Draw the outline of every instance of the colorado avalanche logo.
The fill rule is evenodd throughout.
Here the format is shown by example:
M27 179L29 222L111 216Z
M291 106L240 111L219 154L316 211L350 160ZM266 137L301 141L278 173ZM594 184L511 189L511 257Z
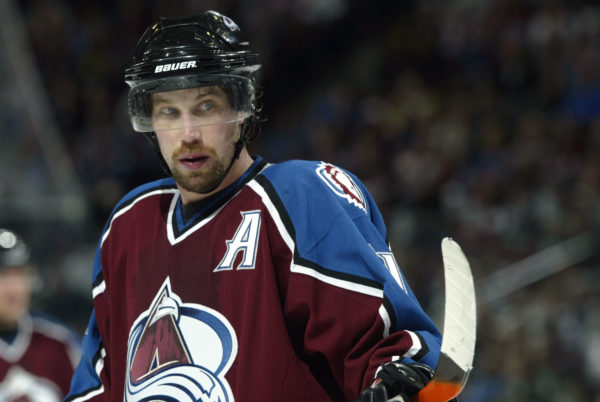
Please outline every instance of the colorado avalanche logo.
M169 278L167 278L155 297L149 309L142 313L132 326L128 341L126 390L125 401L132 401L233 402L234 398L225 376L237 354L237 340L234 330L225 317L216 311L198 304L182 303L179 297L172 292Z
M358 207L366 212L366 205L364 197L358 186L348 174L339 168L333 165L321 162L316 171L320 178L333 190L335 194L345 199L350 203Z
M240 30L239 26L232 20L224 15L212 10L209 10L208 13L221 18L224 24L232 31L236 31Z

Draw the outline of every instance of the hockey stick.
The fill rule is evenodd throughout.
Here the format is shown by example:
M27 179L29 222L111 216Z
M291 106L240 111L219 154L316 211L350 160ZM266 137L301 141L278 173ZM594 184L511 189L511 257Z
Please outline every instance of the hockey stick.
M416 402L445 402L454 398L462 391L471 371L475 348L476 334L476 304L473 278L469 264L459 245L448 237L443 239L441 244L445 281L445 306L442 344L438 364L433 378L411 401Z

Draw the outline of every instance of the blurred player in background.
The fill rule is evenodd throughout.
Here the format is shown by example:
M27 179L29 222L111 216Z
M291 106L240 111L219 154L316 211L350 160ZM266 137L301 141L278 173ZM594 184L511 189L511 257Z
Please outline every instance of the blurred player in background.
M211 10L193 17L161 19L146 30L139 42L131 65L126 69L125 79L129 87L129 111L134 129L150 138L169 177L135 188L116 205L101 236L92 273L94 308L83 344L83 353L67 400L254 401L372 401L384 401L393 396L411 397L429 381L439 356L440 334L409 288L388 245L385 225L378 209L366 188L353 174L326 162L294 161L272 164L248 152L247 144L257 137L262 120L256 86L258 54L250 48L234 21Z
M66 395L77 362L80 356L80 343L77 335L69 329L45 316L30 311L30 303L36 272L31 264L29 248L19 236L12 231L0 228L0 401L33 401L46 402L59 401Z

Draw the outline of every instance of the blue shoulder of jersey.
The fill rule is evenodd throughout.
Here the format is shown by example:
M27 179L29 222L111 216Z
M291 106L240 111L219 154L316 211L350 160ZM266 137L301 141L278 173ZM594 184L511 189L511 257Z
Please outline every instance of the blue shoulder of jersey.
M291 161L270 166L261 173L266 180L261 180L261 184L276 206L294 247L294 271L313 276L332 285L360 293L382 298L382 304L390 320L390 330L406 329L418 332L425 345L417 358L434 368L439 355L440 335L434 324L422 309L406 280L389 246L383 219L371 195L356 176L334 165L322 162Z
M372 197L362 182L353 174L330 163L311 161L294 160L270 166L262 173L272 185L272 190L280 200L289 223L299 258L307 260L332 273L346 274L380 282L383 280L376 271L365 271L364 265L356 264L368 255L377 258L375 252L384 252L388 250L385 225L378 209Z

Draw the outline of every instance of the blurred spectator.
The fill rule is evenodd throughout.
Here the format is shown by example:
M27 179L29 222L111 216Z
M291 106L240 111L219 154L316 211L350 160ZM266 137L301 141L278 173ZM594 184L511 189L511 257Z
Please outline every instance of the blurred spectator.
M30 311L30 301L35 279L35 270L30 260L30 251L22 239L13 232L5 229L0 229L0 400L9 402L26 400L51 402L61 400L68 392L72 376L80 354L80 341L78 336L69 329L48 317Z

